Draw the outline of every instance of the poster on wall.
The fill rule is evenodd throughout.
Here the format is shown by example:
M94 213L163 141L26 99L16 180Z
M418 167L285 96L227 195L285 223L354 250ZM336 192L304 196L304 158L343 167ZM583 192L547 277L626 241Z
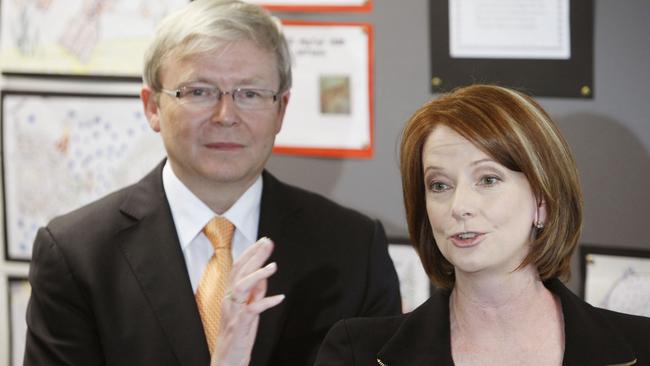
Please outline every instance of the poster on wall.
M445 92L461 86L477 83L492 83L524 90L535 96L594 98L593 75L594 71L593 52L594 35L593 30L594 19L593 0L448 0L450 1L430 1L431 82L432 92Z
M625 313L650 317L650 250L603 247L584 245L580 247L582 261L583 287L584 299L591 305Z
M419 257L416 251L406 239L395 238L389 240L389 245L388 250L398 276L400 284L400 290L402 298L402 311L406 313L413 310L424 302L429 298L432 289L430 281L422 265Z
M372 0L245 0L245 1L263 6L271 10L278 11L292 11L315 12L367 12L372 10Z
M8 335L10 359L10 365L15 366L23 365L23 361L26 332L27 328L25 319L28 301L31 292L31 288L26 278L8 277L8 292L7 296L9 304L8 314L9 312L9 323Z
M280 153L330 157L371 158L373 153L372 60L372 26L364 23L335 23L284 21L284 32L293 56L293 84L289 103L281 131L277 136L274 151Z
M162 160L165 154L160 137L150 129L138 96L51 94L16 92L2 92L1 99L2 152L5 222L5 252L8 260L29 260L37 229L56 216L72 210L101 197L112 191L137 181Z
M22 74L137 78L141 75L143 54L152 36L157 23L170 12L189 2L188 0L140 0L118 1L73 0L25 1L5 0L0 2L0 54L1 58L0 67L4 74Z

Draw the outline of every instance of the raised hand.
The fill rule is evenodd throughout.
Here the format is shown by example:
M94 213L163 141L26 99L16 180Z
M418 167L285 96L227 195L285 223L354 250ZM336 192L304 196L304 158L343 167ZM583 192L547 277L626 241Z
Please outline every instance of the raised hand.
M284 295L278 295L266 297L267 279L277 271L277 263L271 263L263 267L262 266L269 258L273 250L274 243L269 238L262 238L244 252L241 257L234 262L231 273L229 289L222 302L220 330L216 340L217 344L211 362L211 366L248 366L257 330L260 314L264 311L279 304L284 299Z

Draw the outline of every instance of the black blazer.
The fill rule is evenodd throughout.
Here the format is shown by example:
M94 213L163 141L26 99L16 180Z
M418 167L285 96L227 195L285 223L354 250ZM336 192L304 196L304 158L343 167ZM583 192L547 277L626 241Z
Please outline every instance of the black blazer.
M209 352L169 206L162 189L162 163L141 181L82 208L53 220L38 232L35 242L29 276L32 292L27 312L27 334L24 365L209 365ZM400 314L399 282L387 252L387 241L381 224L312 193L286 185L264 171L259 230L259 237L268 236L277 244L270 260L278 263L278 272L269 280L268 294L287 294L282 304L262 314L250 365L311 365L323 338L334 322L346 317Z
M429 300L409 314L401 316L378 318L360 318L341 321L334 326L325 339L317 357L316 366L364 365L403 366L425 365L430 366L453 366L451 354L449 319L449 291L436 291ZM629 315L596 308L586 303L576 296L558 280L546 281L545 286L560 298L565 322L565 349L563 365L580 366L627 365L650 366L650 318Z

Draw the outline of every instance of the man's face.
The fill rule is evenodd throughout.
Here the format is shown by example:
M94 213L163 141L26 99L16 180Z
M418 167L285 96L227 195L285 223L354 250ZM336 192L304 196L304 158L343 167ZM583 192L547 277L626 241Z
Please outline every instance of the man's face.
M152 129L161 134L174 173L192 190L201 190L235 184L239 186L248 187L262 171L271 153L275 137L280 130L289 95L287 91L278 97L278 101L265 108L252 110L239 108L234 102L231 94L223 95L215 107L191 105L186 98L178 99L171 95L163 93L155 95L145 87L142 96ZM279 85L276 56L258 47L252 41L243 40L224 44L214 51L184 59L170 58L162 67L160 75L163 87L170 91L189 85L213 86L227 92L239 88L265 89L277 92Z

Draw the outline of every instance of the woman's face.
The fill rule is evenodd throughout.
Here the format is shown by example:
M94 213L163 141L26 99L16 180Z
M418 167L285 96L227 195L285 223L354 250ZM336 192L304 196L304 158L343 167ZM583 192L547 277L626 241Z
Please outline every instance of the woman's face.
M455 267L456 275L462 272L469 274L497 274L510 273L519 266L528 253L533 223L539 218L544 219L544 206L539 207L525 175L508 169L497 162L466 139L445 125L440 125L434 129L425 142L422 158L427 212L435 240L443 256Z

